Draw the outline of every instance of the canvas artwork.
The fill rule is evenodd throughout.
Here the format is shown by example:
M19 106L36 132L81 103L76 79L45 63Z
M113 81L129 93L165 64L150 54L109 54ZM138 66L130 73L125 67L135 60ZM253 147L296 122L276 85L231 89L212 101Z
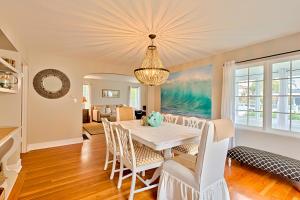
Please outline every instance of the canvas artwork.
M103 89L102 90L102 97L105 98L120 98L120 90Z
M177 115L192 116L202 118L211 119L212 110L211 96L212 86L211 82L212 72L212 65L206 65L208 66L199 67L179 72L171 73L166 83L162 85L161 90L161 112L165 113L169 113Z

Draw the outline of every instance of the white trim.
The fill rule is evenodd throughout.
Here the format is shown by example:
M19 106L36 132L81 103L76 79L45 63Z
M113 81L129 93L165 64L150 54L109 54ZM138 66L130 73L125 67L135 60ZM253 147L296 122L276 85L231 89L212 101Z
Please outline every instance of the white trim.
M264 92L263 90L264 99L263 104L264 102L263 109L264 107L263 120L263 129L267 131L268 127L272 127L272 68L269 62L266 62L264 65Z
M261 61L257 62L251 62L243 64L239 64L237 68L236 69L248 68L249 67L263 65L264 67L264 87L263 96L264 100L263 109L263 127L257 127L235 124L235 125L238 129L243 130L258 131L262 133L271 134L287 137L300 138L300 132L296 132L291 130L283 130L272 128L272 73L272 64L280 62L285 62L295 60L299 60L300 58L300 54L296 54L298 55L286 56L281 56L277 58L271 59L265 59ZM235 110L235 102L234 104L234 112ZM234 74L233 77L235 77ZM235 88L234 91L235 93Z
M266 130L262 128L249 126L242 126L236 125L236 129L239 131L243 131L244 130L254 132L264 133L267 134L280 136L292 138L300 138L300 133L296 132L284 131L285 130L275 129L266 129Z
M26 153L27 151L27 132L28 106L28 87L29 83L28 75L28 65L27 65L23 63L22 70L23 75L24 75L22 79L22 93L21 116L21 125L22 123L21 132L21 151L22 153Z
M19 173L20 172L22 168L21 159L19 159L15 164L7 165L7 168L10 170L12 170L16 172L17 173Z
M49 148L54 147L68 145L80 143L84 142L83 141L82 137L78 137L80 138L74 138L63 140L59 140L47 142L40 143L28 144L27 146L27 150L29 151L39 149Z

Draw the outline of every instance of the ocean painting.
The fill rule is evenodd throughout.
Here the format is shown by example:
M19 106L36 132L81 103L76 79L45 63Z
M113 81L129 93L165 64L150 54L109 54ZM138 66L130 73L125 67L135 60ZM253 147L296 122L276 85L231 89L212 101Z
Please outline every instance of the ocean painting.
M166 83L162 85L161 90L161 113L169 113L177 115L192 116L202 118L211 119L211 115L212 113L211 109L212 107L211 98L212 84L211 86L212 69L212 65L206 65L208 66L199 67L179 72L171 73Z

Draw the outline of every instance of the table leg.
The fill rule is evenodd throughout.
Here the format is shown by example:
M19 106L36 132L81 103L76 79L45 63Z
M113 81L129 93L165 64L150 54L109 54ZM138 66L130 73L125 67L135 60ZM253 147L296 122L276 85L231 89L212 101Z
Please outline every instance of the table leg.
M169 149L165 149L163 152L165 160L171 159L173 157L172 150L170 147Z
M151 179L147 179L146 182L148 185L151 185L155 180L159 178L162 170L162 166L158 167L154 172L153 177L152 175Z
M147 179L146 181L149 185L153 183L157 178L159 178L160 175L162 170L162 166L161 166L157 168L154 173L151 179ZM167 160L171 159L173 155L172 152L171 147L170 149L165 149L163 152L165 161L166 160Z

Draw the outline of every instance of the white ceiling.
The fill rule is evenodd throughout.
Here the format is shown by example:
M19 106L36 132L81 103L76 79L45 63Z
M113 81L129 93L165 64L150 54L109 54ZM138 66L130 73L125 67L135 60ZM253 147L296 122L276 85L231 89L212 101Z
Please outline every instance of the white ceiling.
M161 0L29 0L1 0L0 18L5 19L24 44L29 52L41 52L66 56L75 56L79 58L92 60L120 66L133 68L140 65L146 48L149 43L148 34L153 33L158 34L156 42L163 63L167 67L183 63L240 47L294 33L300 32L300 0Z
M92 74L84 76L85 79L89 79L102 80L106 80L122 82L139 83L137 79L135 77L126 75L116 74L94 73L96 74Z

